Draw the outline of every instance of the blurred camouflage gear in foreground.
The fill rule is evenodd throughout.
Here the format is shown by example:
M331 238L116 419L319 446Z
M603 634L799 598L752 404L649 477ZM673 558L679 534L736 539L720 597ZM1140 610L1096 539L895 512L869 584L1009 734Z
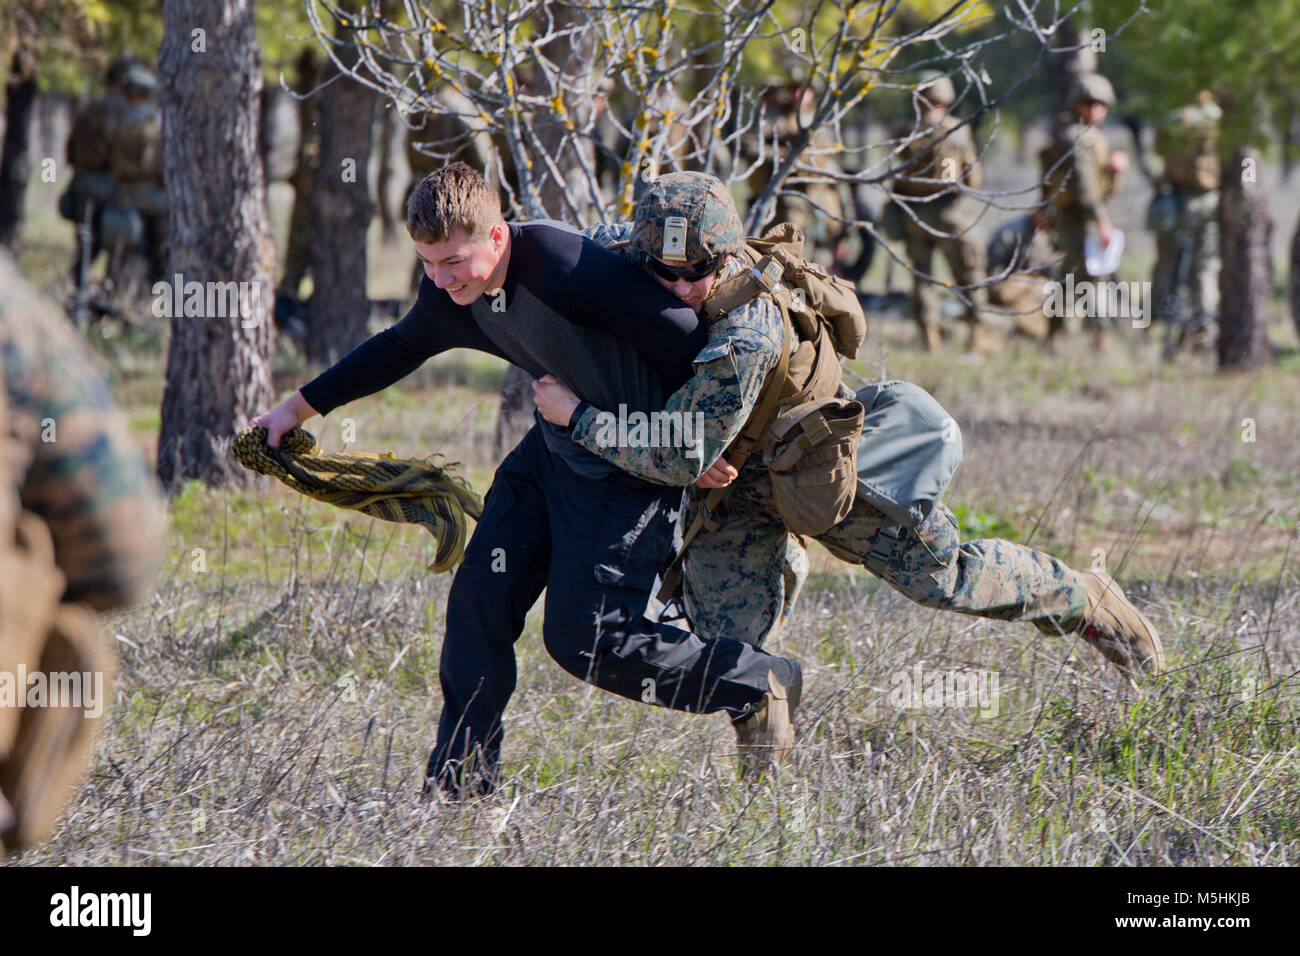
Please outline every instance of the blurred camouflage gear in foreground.
M0 849L17 850L44 839L71 787L83 774L113 672L113 657L90 612L124 606L143 597L150 583L161 536L162 512L155 484L85 345L58 312L25 282L12 259L0 252L0 445L0 652Z

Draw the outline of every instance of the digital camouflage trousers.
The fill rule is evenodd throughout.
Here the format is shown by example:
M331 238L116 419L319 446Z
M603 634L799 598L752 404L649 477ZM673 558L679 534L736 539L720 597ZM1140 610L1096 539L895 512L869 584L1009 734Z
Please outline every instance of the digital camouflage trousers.
M893 588L922 606L1008 621L1025 621L1050 634L1073 631L1082 621L1088 593L1083 575L1048 554L1002 539L961 540L959 524L952 512L940 503L917 528L903 528L885 559L870 568L869 557L887 517L860 494L847 518L817 538L836 558L872 569ZM753 466L744 468L726 502L719 508L715 530L703 529L686 552L683 576L683 607L697 632L708 637L729 637L761 646L782 624L791 611L808 570L805 552L777 515L765 469ZM693 489L689 494L684 519L687 527L694 519L700 498Z

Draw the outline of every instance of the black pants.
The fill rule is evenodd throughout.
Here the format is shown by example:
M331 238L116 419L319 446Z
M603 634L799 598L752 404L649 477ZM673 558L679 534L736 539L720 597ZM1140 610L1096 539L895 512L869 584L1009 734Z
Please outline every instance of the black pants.
M543 640L549 653L568 673L621 696L690 712L726 711L733 716L749 713L767 691L769 668L788 681L790 663L735 640L712 640L644 617L654 578L672 557L672 510L680 502L681 490L652 485L619 472L602 481L582 478L548 449L536 425L499 467L449 595L439 677L445 702L427 772L446 790L484 792L494 787L502 737L501 716L517 681L513 646L523 629L527 612L546 588Z

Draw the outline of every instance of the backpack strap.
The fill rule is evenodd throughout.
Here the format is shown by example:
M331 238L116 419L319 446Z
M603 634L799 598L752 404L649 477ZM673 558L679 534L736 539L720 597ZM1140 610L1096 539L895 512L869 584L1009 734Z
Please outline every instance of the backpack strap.
M766 378L756 408L747 421L740 434L725 453L729 463L739 472L775 417L777 406L788 377L790 345L790 323L785 311L781 308L783 335L777 366ZM711 531L717 527L715 512L729 493L732 485L710 490L700 507L700 511L683 537L681 548L673 561L663 573L657 599L666 604L672 597L681 581L684 557L691 543L706 525Z
M711 324L717 322L723 315L765 293L771 293L781 280L784 272L784 266L773 256L764 256L755 264L745 271L721 281L704 302L703 309L706 320Z

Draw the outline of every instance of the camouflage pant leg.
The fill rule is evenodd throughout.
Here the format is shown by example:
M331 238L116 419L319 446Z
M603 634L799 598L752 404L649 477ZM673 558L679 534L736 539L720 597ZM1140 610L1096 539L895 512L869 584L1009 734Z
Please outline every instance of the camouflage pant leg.
M972 304L965 306L964 320L970 324L978 324L980 320L979 310L987 308L987 291L983 288L968 288L983 283L986 277L985 253L982 245L974 241L969 230L976 218L968 203L962 198L936 209L937 227L951 236L938 240L953 276L955 284L969 289L965 294Z
M1152 300L1160 318L1168 320L1176 317L1172 307L1174 300L1182 291L1179 287L1180 257L1185 254L1188 258L1182 269L1181 279L1186 288L1186 301L1193 319L1198 323L1217 310L1219 259L1217 215L1218 192L1175 192L1178 212L1173 228L1156 233L1157 258L1152 278Z
M985 277L983 254L978 245L966 234L939 241L952 272L956 285L966 287L974 286L984 281ZM965 306L964 320L970 324L977 324L980 320L979 310L987 307L986 289L976 287L964 293L972 304Z
M1217 190L1194 195L1189 201L1187 209L1188 225L1192 235L1191 254L1188 276L1189 296L1198 319L1214 314L1218 308L1218 278L1220 267L1219 239L1217 216L1219 197Z
M719 514L719 525L715 530L703 529L689 546L683 565L683 605L694 630L706 638L730 638L759 646L782 625L797 597L807 573L807 562L802 546L795 542L771 507L758 507L755 499L734 494ZM694 521L698 499L692 491L684 518L688 526Z
M1185 237L1183 231L1175 229L1162 231L1155 233L1156 260L1153 268L1151 298L1155 318L1162 321L1170 321L1176 318L1171 307L1176 291L1178 261Z
M912 220L907 214L903 212L901 219L905 250L914 270L932 275L933 254L937 239L925 231L923 227ZM913 274L910 301L911 316L923 330L928 326L938 324L940 320L940 304L938 288L933 283Z
M941 503L919 527L902 531L880 575L891 587L923 606L996 619L1027 621L1048 634L1073 628L1081 619L1086 607L1087 587L1082 575L1050 555L1001 539L982 539L961 543L957 519ZM864 566L885 516L868 502L859 497L847 519L817 539L839 558Z
M1074 210L1065 210L1054 213L1055 238L1063 259L1060 268L1061 280L1072 273L1075 285L1085 281L1092 281L1094 277L1088 274L1086 267L1085 242L1089 220L1081 213ZM1092 314L1083 318L1084 328L1095 330L1108 327L1111 319L1099 317L1094 309ZM1050 317L1050 329L1053 334L1065 330L1068 320L1065 315Z

